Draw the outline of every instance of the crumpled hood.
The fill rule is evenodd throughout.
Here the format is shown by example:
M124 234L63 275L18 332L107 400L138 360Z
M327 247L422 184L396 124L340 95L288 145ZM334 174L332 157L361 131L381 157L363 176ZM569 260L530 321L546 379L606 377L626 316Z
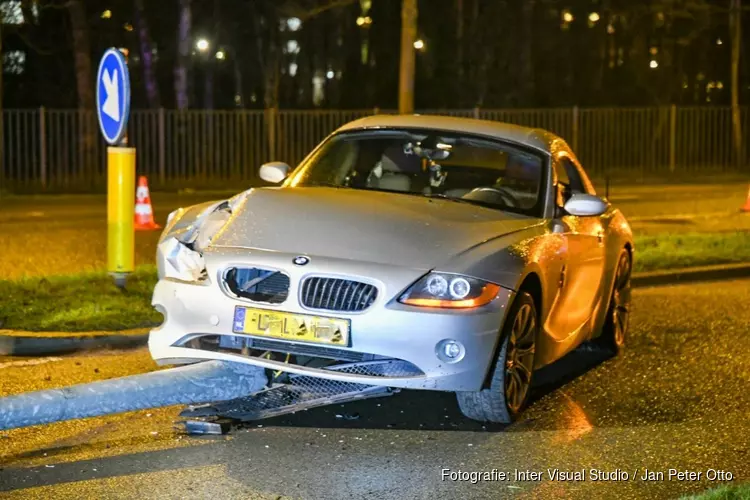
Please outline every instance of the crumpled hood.
M298 255L321 256L426 269L430 269L467 249L488 240L538 224L541 220L496 210L447 200L386 192L316 187L312 188L262 188L249 191L246 198L212 242L212 247L235 247L254 248Z

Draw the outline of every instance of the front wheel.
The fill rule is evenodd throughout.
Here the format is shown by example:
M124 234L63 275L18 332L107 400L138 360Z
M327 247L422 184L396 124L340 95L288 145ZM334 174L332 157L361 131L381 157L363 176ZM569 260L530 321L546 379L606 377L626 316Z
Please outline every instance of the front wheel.
M528 293L519 292L515 299L501 330L499 347L490 381L490 386L475 392L456 392L459 409L467 417L474 420L501 423L510 423L520 414L528 399L532 380L535 352L535 343L539 327L538 315L533 298Z
M628 249L623 249L619 257L608 311L601 336L596 339L599 346L611 352L616 354L624 347L629 325L631 302L631 285L632 261Z

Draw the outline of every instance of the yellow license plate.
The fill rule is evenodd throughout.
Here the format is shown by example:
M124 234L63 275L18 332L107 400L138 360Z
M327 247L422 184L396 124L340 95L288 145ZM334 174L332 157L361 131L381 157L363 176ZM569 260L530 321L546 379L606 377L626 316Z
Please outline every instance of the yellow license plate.
M236 306L234 315L233 332L251 335L298 341L329 344L343 346L349 346L350 321L346 319L321 317L316 316L274 311Z

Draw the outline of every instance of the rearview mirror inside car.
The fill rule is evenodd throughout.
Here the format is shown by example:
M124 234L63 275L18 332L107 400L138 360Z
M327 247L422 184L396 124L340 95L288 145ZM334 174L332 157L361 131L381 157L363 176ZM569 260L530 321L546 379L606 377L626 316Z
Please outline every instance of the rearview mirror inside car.
M565 213L575 216L598 216L606 212L608 205L603 199L593 195L580 193L576 193L571 196L564 206Z
M275 184L282 182L288 175L290 168L288 164L281 162L270 162L262 165L260 169L260 175L261 179L267 182Z

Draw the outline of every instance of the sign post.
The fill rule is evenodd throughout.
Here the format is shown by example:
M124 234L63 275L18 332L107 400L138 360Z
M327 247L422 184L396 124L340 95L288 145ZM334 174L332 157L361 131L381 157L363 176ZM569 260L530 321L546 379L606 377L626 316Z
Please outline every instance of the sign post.
M97 114L101 133L109 146L107 150L107 218L108 232L107 255L108 271L113 277L116 285L121 288L125 286L128 274L134 271L134 231L135 149L127 146L126 132L130 108L130 84L127 62L123 54L114 47L106 51L101 60L97 76L96 88L97 92Z

